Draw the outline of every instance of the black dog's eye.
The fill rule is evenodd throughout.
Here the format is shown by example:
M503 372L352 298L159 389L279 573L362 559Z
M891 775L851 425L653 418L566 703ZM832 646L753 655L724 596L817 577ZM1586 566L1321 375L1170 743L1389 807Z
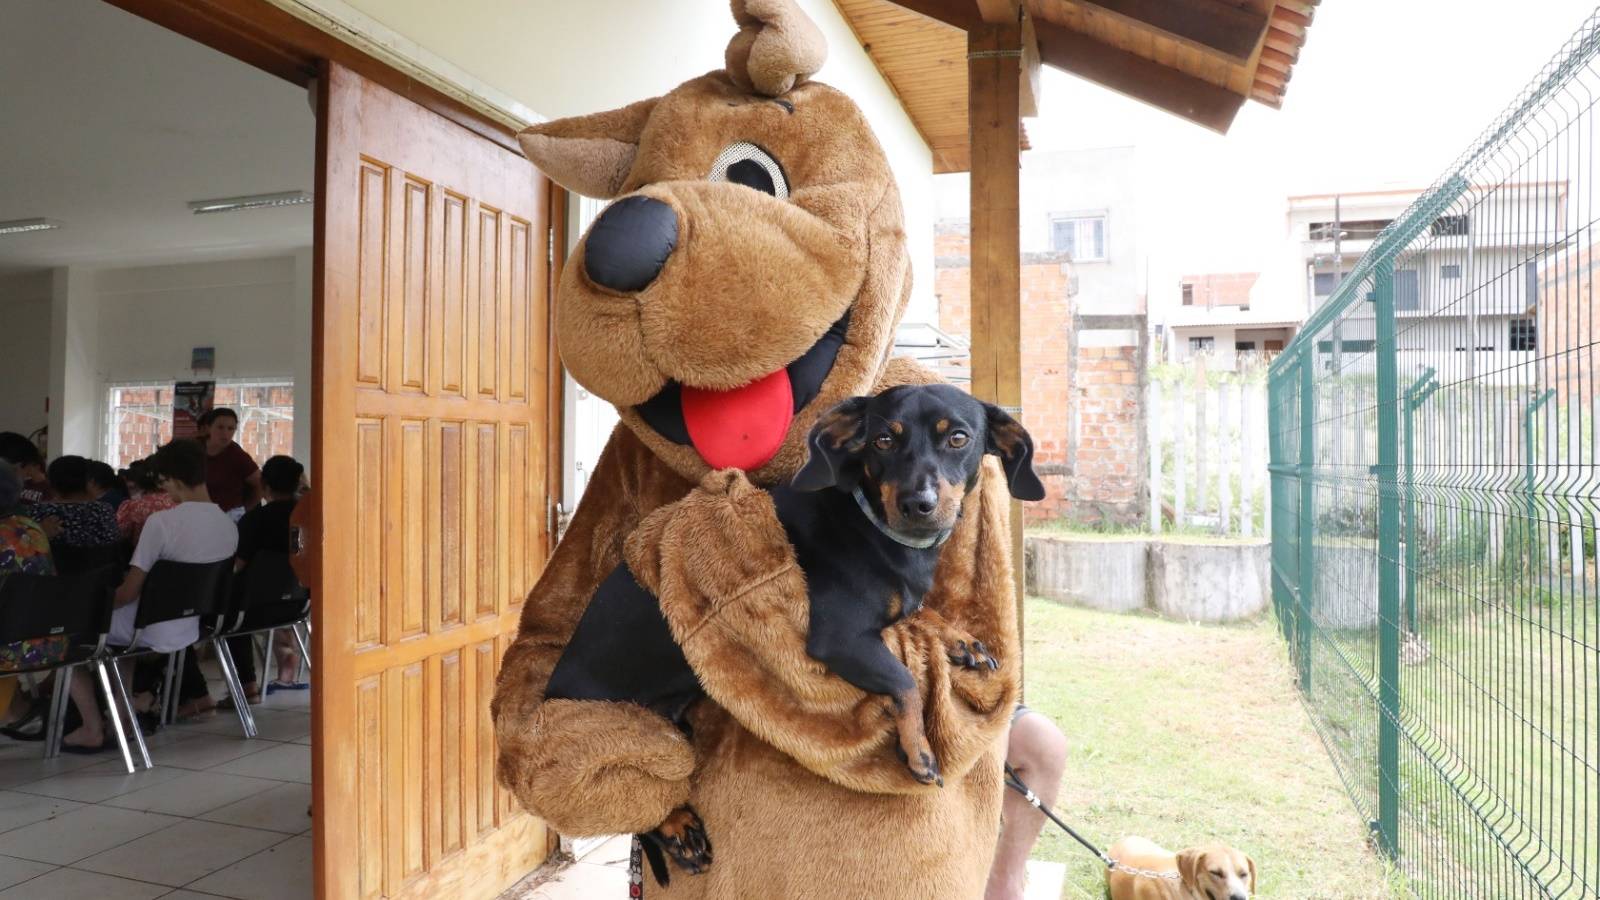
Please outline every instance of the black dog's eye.
M947 440L948 446L953 449L962 449L967 445L970 439L966 433L961 431L955 431L950 434Z
M781 166L769 153L752 143L741 141L727 146L717 157L707 178L714 182L729 182L744 185L784 200L789 198L789 187Z
M894 445L894 438L889 432L884 432L875 438L873 444L879 450L886 451L892 449Z

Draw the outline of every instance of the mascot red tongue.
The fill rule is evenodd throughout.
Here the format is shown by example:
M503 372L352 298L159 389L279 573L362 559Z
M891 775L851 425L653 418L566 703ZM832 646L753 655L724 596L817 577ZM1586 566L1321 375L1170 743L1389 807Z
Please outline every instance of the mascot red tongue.
M793 417L793 398L789 376L785 369L780 369L743 387L725 391L708 390L684 386L681 391L682 416L696 452L714 469L736 468L748 471L757 469L771 460L782 446Z

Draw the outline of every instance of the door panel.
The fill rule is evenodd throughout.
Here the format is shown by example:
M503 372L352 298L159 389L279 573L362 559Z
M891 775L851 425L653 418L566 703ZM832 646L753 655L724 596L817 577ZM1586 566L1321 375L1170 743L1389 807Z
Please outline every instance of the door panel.
M547 407L553 370L548 327L550 187L524 159L335 64L327 65L319 89L318 266L314 443L316 484L312 555L318 610L314 758L317 883L320 897L492 896L545 858L544 826L518 809L495 779L495 743L488 709L499 663L515 632L522 602L551 549L545 514L554 431Z

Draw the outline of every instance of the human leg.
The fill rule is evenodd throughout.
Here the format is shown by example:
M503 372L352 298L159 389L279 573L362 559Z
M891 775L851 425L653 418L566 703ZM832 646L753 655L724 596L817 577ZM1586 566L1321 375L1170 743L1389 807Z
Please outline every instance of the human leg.
M1013 719L1007 742L1007 762L1022 781L1032 789L1044 805L1053 807L1064 769L1067 745L1064 735L1048 717L1020 706ZM1002 827L986 890L985 900L1022 900L1026 885L1026 863L1045 821L1044 816L1015 791L1007 789L1002 802Z

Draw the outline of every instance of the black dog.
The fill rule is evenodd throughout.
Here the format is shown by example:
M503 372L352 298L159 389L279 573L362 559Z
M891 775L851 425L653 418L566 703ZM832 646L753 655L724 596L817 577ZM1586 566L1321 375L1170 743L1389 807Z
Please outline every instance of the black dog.
M792 482L794 488L815 494L774 493L779 513L806 577L811 601L807 653L863 691L893 698L902 757L918 782L943 784L924 732L921 698L912 675L882 642L881 631L917 611L931 587L942 546L955 527L968 492L976 485L984 453L1000 455L1012 495L1024 500L1040 500L1045 492L1031 466L1032 442L1026 431L1004 411L948 385L895 387L876 396L851 398L823 415L810 433L808 461ZM959 665L999 667L981 642L961 642L952 650L951 661Z
M1032 441L1024 428L1002 410L947 385L895 387L875 397L853 397L821 416L809 436L809 458L789 488L773 489L775 507L807 580L811 603L807 653L862 690L893 699L901 755L919 782L940 783L940 774L923 729L921 699L911 674L882 642L881 630L916 612L932 584L941 547L956 525L966 495L977 482L984 453L1000 455L1012 495L1028 501L1043 498L1044 490L1032 468ZM660 613L658 604L622 565L603 582L589 604L549 680L546 698L637 702L684 726L684 711L704 693ZM647 850L663 851L693 874L710 864L710 847L697 816L684 808L646 839ZM969 667L998 667L980 642L952 647L951 662ZM665 867L651 855L657 880L665 881Z

